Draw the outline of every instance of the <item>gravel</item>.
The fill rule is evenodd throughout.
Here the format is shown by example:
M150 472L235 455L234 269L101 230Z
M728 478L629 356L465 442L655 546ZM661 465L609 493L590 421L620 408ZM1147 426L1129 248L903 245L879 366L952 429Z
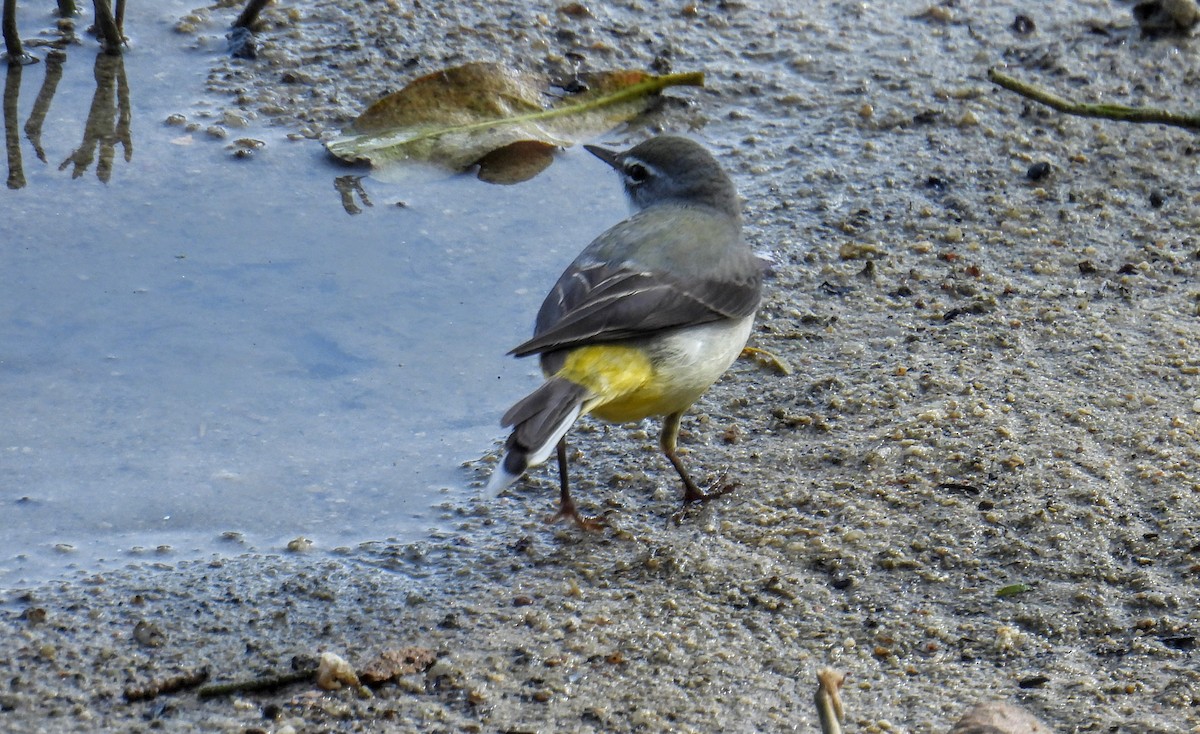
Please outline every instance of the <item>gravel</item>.
M593 534L541 521L555 506L553 471L541 471L499 500L455 505L456 531L414 545L370 544L338 554L249 555L130 567L9 593L0 624L0 729L7 731L652 731L701 732L814 731L815 671L827 665L849 674L843 694L849 731L944 732L972 703L995 698L1022 705L1058 731L1200 732L1200 583L1200 272L1194 138L1186 130L1064 117L988 84L989 65L1078 99L1187 109L1200 58L1192 38L1140 38L1127 7L1094 1L1024 9L1014 4L841 3L577 4L344 2L328 0L271 7L256 61L217 59L210 78L215 106L254 112L311 138L330 137L368 102L423 72L482 58L561 72L573 65L706 71L707 88L676 93L654 124L695 134L728 166L745 198L749 237L776 262L752 343L788 363L788 376L743 359L685 418L682 442L697 473L736 479L739 489L674 524L680 490L655 445L655 430L581 426L575 433L575 492L584 512L608 512L611 529ZM257 677L328 650L361 667L383 650L415 647L435 652L434 664L362 694L300 685L203 699L190 689L129 703L125 690L207 667L211 682ZM464 472L464 483L485 479L494 451Z

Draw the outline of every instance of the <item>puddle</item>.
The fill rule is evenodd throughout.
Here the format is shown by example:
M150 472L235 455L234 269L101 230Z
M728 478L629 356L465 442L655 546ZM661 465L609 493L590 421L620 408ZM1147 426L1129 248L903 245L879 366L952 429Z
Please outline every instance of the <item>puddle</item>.
M188 39L170 31L183 6L134 7L126 23L136 41L122 58L102 57L90 36L66 49L66 62L46 64L46 48L30 48L43 62L6 72L5 130L20 137L0 202L4 229L0 276L0 587L21 585L128 560L277 548L303 534L322 548L384 538L417 539L453 520L439 505L468 498L475 475L460 464L481 457L502 435L497 416L535 383L536 363L505 357L505 351L526 337L545 289L587 240L626 213L616 179L582 150L567 151L546 173L521 186L496 187L467 178L430 175L410 183L381 183L330 162L317 142L288 140L282 128L241 129L232 134L267 143L248 160L235 159L223 141L163 123L169 115L204 109L204 76L217 50L184 50ZM23 131L28 120L44 114L38 146ZM36 37L38 18L24 17L23 36ZM96 67L118 67L97 82ZM37 101L53 87L48 108Z

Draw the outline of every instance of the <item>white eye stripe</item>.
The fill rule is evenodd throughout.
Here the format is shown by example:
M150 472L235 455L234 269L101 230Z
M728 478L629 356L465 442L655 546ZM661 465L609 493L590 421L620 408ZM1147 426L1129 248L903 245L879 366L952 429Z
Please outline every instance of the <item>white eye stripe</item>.
M630 158L625 161L622 171L624 179L628 185L634 185L643 183L648 179L660 176L660 171L653 166L635 158Z

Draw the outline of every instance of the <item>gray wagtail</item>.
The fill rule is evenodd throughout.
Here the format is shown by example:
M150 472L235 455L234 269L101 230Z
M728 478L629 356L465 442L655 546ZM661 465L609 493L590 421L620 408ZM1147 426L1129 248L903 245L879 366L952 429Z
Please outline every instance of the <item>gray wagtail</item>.
M546 382L503 414L502 425L512 428L503 459L490 478L488 491L497 495L530 468L544 463L557 448L561 487L560 510L551 519L570 518L580 527L592 529L599 524L579 513L569 491L565 435L577 418L588 413L611 423L629 423L653 416L664 416L660 445L684 484L684 506L716 497L729 489L705 493L693 482L676 451L681 415L727 370L745 346L761 296L762 265L742 238L740 207L734 184L713 157L700 145L682 137L660 136L620 153L589 145L584 148L618 171L637 212L597 237L563 273L540 307L533 337L509 352L517 357L538 354Z

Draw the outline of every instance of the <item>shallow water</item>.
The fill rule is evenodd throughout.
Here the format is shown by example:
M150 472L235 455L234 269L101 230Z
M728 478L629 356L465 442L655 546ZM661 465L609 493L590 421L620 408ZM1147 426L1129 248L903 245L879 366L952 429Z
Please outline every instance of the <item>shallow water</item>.
M6 223L0 259L0 586L21 585L123 559L276 548L303 534L322 548L380 538L416 539L450 521L436 505L474 490L461 462L477 458L502 436L496 420L506 406L534 384L535 363L507 358L504 352L524 338L546 287L586 241L625 212L617 181L581 150L570 151L535 181L507 188L429 172L403 185L360 181L371 205L353 195L358 214L349 214L336 187L365 172L334 165L315 141L289 142L279 129L232 129L230 138L250 137L267 143L251 160L234 159L225 141L194 131L163 123L174 112L197 120L207 64L220 48L184 50L185 38L169 30L184 6L133 6L127 24L135 37L124 58L99 64L122 63L128 93L92 75L99 52L89 36L69 49L41 134L45 163L22 130L20 166L9 165L10 189L0 193L0 219ZM107 118L110 143L127 99L130 160L120 142L113 146L111 167L58 165L73 154L89 116ZM50 65L44 62L7 73L18 130L30 118ZM23 36L35 37L44 19L24 11Z

